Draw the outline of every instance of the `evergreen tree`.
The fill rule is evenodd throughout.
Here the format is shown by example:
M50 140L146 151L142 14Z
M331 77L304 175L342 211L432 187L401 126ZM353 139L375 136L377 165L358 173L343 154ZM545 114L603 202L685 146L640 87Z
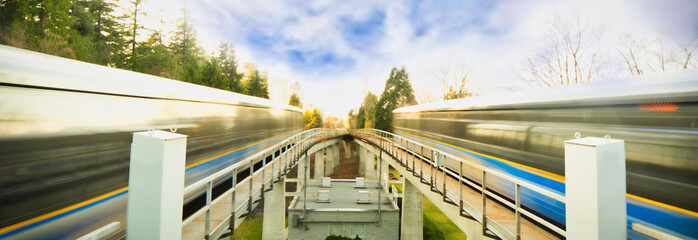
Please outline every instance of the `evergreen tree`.
M297 108L302 108L302 103L301 105L300 98L294 93L290 96L289 105L299 107Z
M225 90L242 93L244 89L242 83L243 73L238 72L238 65L235 54L232 44L226 43L222 43L219 49L218 61L220 62L222 74L227 86Z
M144 0L131 0L130 3L134 6L130 13L123 17L132 19L132 23L129 31L126 36L131 39L127 42L130 46L130 51L129 56L126 62L129 69L134 70L142 64L136 49L137 49L138 45L136 39L138 34L138 30L142 28L138 23L138 19L139 15L144 15L141 4L142 4Z
M228 86L222 73L220 64L217 58L211 58L203 64L201 72L200 81L199 81L202 85L220 89L227 90Z
M71 8L70 14L74 21L72 27L77 33L71 40L76 59L103 65L123 65L123 57L125 44L124 37L125 33L121 30L124 28L113 13L116 6L113 2L109 2L104 0L79 0L74 2Z
M133 69L135 71L168 78L172 78L175 76L176 66L176 61L173 53L163 44L160 32L154 32L147 41L141 43L139 48L137 48L138 61L134 62Z
M2 42L12 46L20 47L49 54L67 57L73 57L73 50L70 46L68 41L72 35L77 34L70 27L73 21L69 14L72 4L72 0L3 0L0 4L0 13L2 21L0 24L5 32L2 37Z
M188 64L188 61L197 59L191 57L195 56L197 57L201 55L201 49L197 46L196 33L186 8L182 10L183 14L182 17L178 20L179 22L176 30L171 40L170 47L176 56L180 66L184 66Z
M253 96L265 98L269 99L268 85L267 78L266 74L260 72L259 70L255 69L249 78L245 83L246 94Z
M200 76L201 70L201 66L200 62L201 58L194 56L187 56L183 64L179 63L179 69L177 75L177 79L183 81L196 84L203 84L200 82L201 78Z
M370 92L368 92L368 93L365 97L361 107L364 113L364 119L363 124L364 124L363 128L373 128L375 124L375 115L373 114L375 111L375 107L378 100L377 96Z
M363 106L359 108L359 111L357 115L357 127L355 128L362 129L360 128L365 128L365 112Z
M392 111L400 107L416 104L416 99L414 95L414 91L409 80L405 67L404 66L399 69L393 67L384 89L383 93L382 93L374 110L375 121L374 128L390 132L394 129L392 124L393 118Z

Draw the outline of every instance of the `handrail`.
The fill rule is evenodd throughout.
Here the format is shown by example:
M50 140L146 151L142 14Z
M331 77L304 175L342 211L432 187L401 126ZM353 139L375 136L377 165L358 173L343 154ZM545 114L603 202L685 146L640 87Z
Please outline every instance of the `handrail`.
M566 198L558 193L543 188L531 183L501 172L461 158L408 138L388 132L376 129L360 129L351 131L360 135L374 136L378 141L386 143L379 143L380 147L395 157L396 161L399 161L409 169L409 161L401 156L399 152L410 155L420 160L420 167L423 162L428 163L432 173L427 182L438 190L438 181L433 175L433 169L444 171L442 187L444 201L452 199L446 195L457 195L446 189L446 173L459 181L459 191L458 195L461 211L465 211L472 210L468 213L472 216L479 222L483 224L483 234L487 228L487 224L493 224L493 232L503 238L506 238L501 231L505 231L510 235L520 239L520 214L524 215L536 222L547 227L562 236L566 236L566 231L550 222L531 212L521 208L520 199L520 187L524 187L543 195L564 203ZM514 209L516 217L516 234L514 235L497 223L493 221L486 216L486 196L495 199L513 209ZM515 192L514 203L509 202L491 191L486 189L485 184L488 175L492 175L507 180L515 185ZM468 209L464 209L463 203L462 190L463 183L467 184L482 193L483 205L483 209L480 213L471 204ZM482 171L481 182L479 184L465 177L462 172L463 163L478 170ZM456 161L459 167L458 172L446 167L446 159ZM434 161L422 155L425 149L433 153ZM415 147L422 148L421 152L417 153L409 149L410 144ZM423 168L421 166L419 177L422 178L427 173L422 173ZM412 171L415 171L415 163L413 157L412 166ZM481 219L475 218L475 216L481 215ZM443 163L437 159L442 158ZM407 147L402 144L406 143Z
M234 229L234 221L236 212L247 205L249 212L252 207L252 198L259 192L263 193L265 186L268 181L274 181L275 177L281 180L281 173L289 171L301 156L310 148L313 141L348 133L343 129L311 129L296 134L254 154L230 166L216 172L185 187L184 194L189 194L197 190L206 186L206 205L201 208L182 222L182 228L183 228L201 215L206 214L205 225L205 238L209 239L211 233L216 231L225 224L217 225L212 232L210 224L211 206L232 194L232 208L229 225L229 229ZM221 177L231 173L233 184L227 191L216 198L211 200L212 194L213 182ZM235 207L235 193L238 186L247 183L249 187L248 199L244 201L243 205L239 207ZM244 164L249 164L250 174L243 180L237 182L237 174ZM261 188L253 191L254 176L261 173L263 175ZM262 158L263 166L255 170L253 166L256 160ZM272 167L271 180L266 180L266 170L270 164ZM268 156L272 157L271 161L265 161ZM280 151L278 155L275 154L278 149ZM274 169L277 164L278 161L278 168ZM282 147L286 148L281 152Z

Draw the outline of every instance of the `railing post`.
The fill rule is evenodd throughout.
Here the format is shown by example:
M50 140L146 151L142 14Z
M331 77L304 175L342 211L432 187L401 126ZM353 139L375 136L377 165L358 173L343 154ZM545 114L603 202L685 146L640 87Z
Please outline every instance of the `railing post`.
M210 239L210 225L211 207L212 187L212 181L207 182L206 199L206 207L207 209L205 215L205 239L208 240Z
M463 210L463 185L462 181L463 173L462 174L463 166L463 162L461 161L459 161L459 175L458 179L459 189L459 215L462 214Z
M418 158L419 159L420 165L420 171L419 175L420 177L420 181L425 180L423 177L423 166L424 160L423 160L419 157L414 155L412 163L413 165L413 169L415 166L415 160L416 162ZM421 156L425 156L422 154L418 155Z
M445 169L446 163L446 158L444 155L443 160L443 165L441 166L445 166L440 169L442 169L443 181L443 186L442 191L443 197L442 201L446 202L447 201L446 190L446 167Z
M484 235L486 232L487 227L486 210L486 202L487 198L486 193L486 172L483 168L481 186L482 206L482 231Z
M517 182L516 187L516 196L514 200L515 202L516 200L516 240L521 240L521 212L520 214L519 210L521 207L521 186Z
M266 177L265 179L266 175L267 157L266 153L263 153L262 156L263 156L262 163L262 169L261 188L261 198L263 199L265 194L266 188L265 189Z
M271 177L271 185L270 187L273 191L273 188L275 181L274 177L275 178L274 174L278 172L275 171L276 160L275 162L276 152L273 147L272 149L272 165L271 172L272 170ZM277 175L280 179L280 175L281 174ZM280 165L279 168L280 170Z
M181 235L185 164L187 136L170 132L150 130L146 132L138 132L133 134L129 171L129 189L127 209L127 231L126 235L128 239L180 239Z
M233 188L231 195L231 215L229 225L229 229L231 233L231 235L234 234L235 225L236 213L236 191L237 185L236 187L237 181L237 168L235 168L234 170L233 168L232 181L232 190Z
M433 163L434 164L430 164L430 184L431 188L433 188L435 187L434 182L434 166L437 161L439 152L434 152L434 159L432 159Z
M248 216L252 214L253 194L254 167L254 163L253 159L250 160L249 173L249 178L248 185L249 183L248 202Z

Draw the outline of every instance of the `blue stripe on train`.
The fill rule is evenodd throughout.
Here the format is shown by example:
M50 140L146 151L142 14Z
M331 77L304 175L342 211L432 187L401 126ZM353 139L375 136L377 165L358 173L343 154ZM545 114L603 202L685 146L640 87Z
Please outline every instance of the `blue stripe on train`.
M239 161L232 161L242 155L259 150L260 145L271 140L280 138L285 139L284 136L288 136L292 134L296 134L298 132L293 132L291 133L283 134L274 138L265 140L264 141L227 154L200 164L185 170L185 183L193 183L196 178L194 177L207 172L206 169L210 170L213 167L223 164L231 165ZM69 211L26 225L0 235L0 239L8 238L14 235L31 229L53 221L76 213L120 196L126 194L129 190L125 190L105 198ZM221 169L214 169L217 171Z
M627 206L629 238L642 239L642 234L632 231L632 223L638 223L669 233L678 237L689 239L694 239L698 238L698 218L690 215L678 212L648 203L628 198ZM448 149L457 151L474 157L479 160L479 163L487 167L511 174L521 179L526 180L537 185L564 195L565 189L565 184L521 169L513 165L485 156L469 152L428 139L419 137L417 138L409 135L398 133L398 135L409 138L436 144L442 149ZM535 211L560 224L564 225L565 221L565 204L561 202L539 194L531 190L522 188L521 192L522 196L521 199L523 205ZM514 188L512 184L503 184L500 180L497 187L504 190L506 196L513 196Z
M110 200L122 195L127 194L128 190L123 191L115 194L111 196L105 198L77 208L65 212L36 222L13 230L1 235L0 234L0 239L8 238L13 235L33 228L66 216L79 212L83 210L102 203Z

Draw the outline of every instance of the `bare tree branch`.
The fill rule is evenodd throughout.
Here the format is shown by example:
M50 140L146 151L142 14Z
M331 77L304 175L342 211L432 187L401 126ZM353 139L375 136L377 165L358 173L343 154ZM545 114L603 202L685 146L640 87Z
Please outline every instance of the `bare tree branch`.
M465 65L461 63L462 64L441 64L439 70L434 77L442 82L442 97L444 100L464 98L474 96L477 91L470 86L472 75Z
M546 45L532 56L526 56L522 68L516 75L522 80L528 82L530 86L539 87L551 87L583 83L597 80L605 67L602 63L600 51L595 45L599 45L602 34L597 34L577 12L563 16L559 15L552 19L545 31L543 40Z

